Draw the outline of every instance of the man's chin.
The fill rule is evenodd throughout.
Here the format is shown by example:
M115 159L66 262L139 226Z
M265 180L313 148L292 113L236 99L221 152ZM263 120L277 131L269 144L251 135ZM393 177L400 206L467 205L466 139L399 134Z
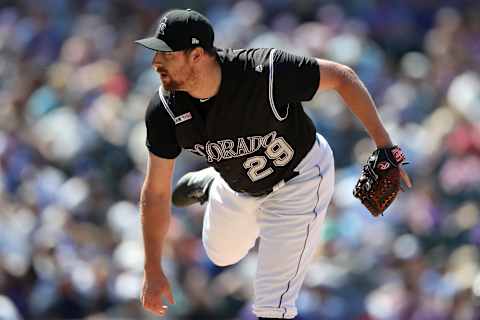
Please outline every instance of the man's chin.
M169 91L180 91L182 90L182 86L177 83L169 81L161 81L162 85L163 88Z

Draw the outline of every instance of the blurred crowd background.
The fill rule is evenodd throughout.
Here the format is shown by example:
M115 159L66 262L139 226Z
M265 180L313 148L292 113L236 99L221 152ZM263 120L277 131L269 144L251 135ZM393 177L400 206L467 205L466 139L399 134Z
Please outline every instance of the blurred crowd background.
M169 8L193 8L206 14L216 29L216 47L277 47L296 53L329 59L352 66L371 92L393 138L406 151L410 164L406 167L414 182L414 189L400 195L385 217L374 220L351 194L362 164L374 146L364 131L334 93L321 93L305 106L320 132L330 141L336 157L336 191L322 232L322 242L298 301L301 320L325 319L330 320L467 320L480 319L480 2L471 0L368 0L362 1L278 0L194 0L29 0L2 1L0 12L0 319L154 319L138 304L143 270L143 253L137 204L146 162L144 115L147 104L159 85L159 79L150 66L152 52L132 44L134 40L153 33L158 17ZM164 261L177 300L166 319L253 319L250 309L256 257L254 251L237 265L225 268L215 267L206 257L200 241L203 206L174 210ZM203 160L183 152L176 164L175 181L187 171L205 167Z

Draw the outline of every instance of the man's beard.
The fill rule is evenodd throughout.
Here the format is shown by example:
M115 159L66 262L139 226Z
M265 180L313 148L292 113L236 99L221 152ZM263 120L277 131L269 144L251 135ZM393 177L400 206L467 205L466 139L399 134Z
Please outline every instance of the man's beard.
M176 91L184 89L184 83L182 82L177 81L170 78L167 82L165 82L161 79L162 84L163 88L164 88L169 91Z
M164 88L169 91L181 90L184 89L185 85L185 83L184 81L180 81L173 79L169 74L165 80L161 77L160 78L163 88Z
M187 82L191 83L195 78L194 74L192 70L188 70L188 75L183 79L185 80L179 80L173 79L173 77L169 74L167 74L167 78L166 81L164 81L161 76L160 79L164 88L169 91L186 91L187 89Z

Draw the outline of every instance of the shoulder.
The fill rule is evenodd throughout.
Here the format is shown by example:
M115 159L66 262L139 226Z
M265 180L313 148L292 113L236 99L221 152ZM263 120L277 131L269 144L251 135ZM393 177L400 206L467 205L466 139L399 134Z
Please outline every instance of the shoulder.
M246 71L250 70L258 72L262 72L262 69L269 69L280 66L295 66L299 67L307 65L310 66L318 67L317 59L313 57L295 54L283 49L271 48L250 48L246 49L222 49L219 51L219 55L221 63L235 67L241 68Z
M245 71L252 71L261 72L263 68L268 65L269 57L273 49L269 48L245 48L243 49L220 49L218 53L220 58L220 63L233 68L239 68Z
M279 49L274 49L274 50L271 57L272 61L276 64L293 64L297 65L308 64L318 65L317 59L313 57L292 53L285 50Z

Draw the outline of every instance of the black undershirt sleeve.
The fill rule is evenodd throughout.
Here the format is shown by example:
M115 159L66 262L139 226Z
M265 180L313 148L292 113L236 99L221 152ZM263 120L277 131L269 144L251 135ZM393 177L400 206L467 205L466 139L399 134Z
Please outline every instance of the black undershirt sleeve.
M273 62L273 88L275 103L281 104L298 102L311 100L319 88L320 76L319 66L315 58L295 55L282 50L276 49L274 53Z
M173 121L163 106L158 93L157 93L151 98L145 115L146 135L146 145L149 151L157 156L162 158L173 159L177 157L181 152L181 148L177 142L174 122Z

